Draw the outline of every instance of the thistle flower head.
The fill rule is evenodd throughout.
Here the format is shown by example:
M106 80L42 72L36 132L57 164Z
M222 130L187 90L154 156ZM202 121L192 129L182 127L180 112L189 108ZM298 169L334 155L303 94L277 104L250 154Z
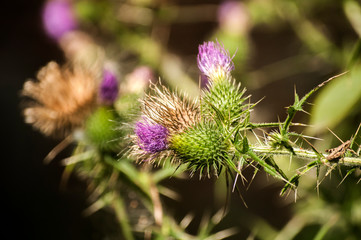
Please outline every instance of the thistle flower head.
M64 34L77 28L77 23L69 1L65 0L51 0L46 2L43 11L43 23L47 34L54 39L59 40Z
M37 82L30 80L24 83L22 94L33 100L26 102L26 108L24 109L25 121L32 125L46 135L60 136L64 136L77 127L81 126L86 118L90 115L96 106L97 90L96 79L90 72L83 68L78 66L71 67L67 66L61 68L56 62L50 62L38 72L37 77L39 81Z
M135 128L135 133L132 137L134 145L132 147L130 155L132 155L139 160L152 160L157 161L158 165L163 160L169 157L173 160L177 160L177 157L174 152L169 147L169 140L173 135L181 133L195 124L200 121L199 107L196 102L191 103L181 98L176 93L170 93L166 87L162 86L162 90L153 84L152 83L151 88L153 91L154 95L147 94L141 102L141 110L143 117L143 121L137 122Z
M146 120L142 121L137 121L135 129L135 133L137 137L137 143L140 149L144 150L146 153L153 154L166 150L168 147L168 141L169 131L163 126L159 124L153 124Z
M226 0L221 3L218 9L217 17L219 22L220 28L228 33L228 34L237 35L245 34L249 28L250 22L250 17L247 9L242 2L238 1L230 0Z
M201 73L208 77L212 81L222 80L228 77L230 73L234 68L234 63L233 63L228 51L224 49L225 48L219 44L221 43L209 42L205 42L199 46L199 52L197 58L198 68L200 69Z
M106 104L111 104L117 99L119 90L117 77L116 76L112 71L105 69L103 73L103 79L100 86L100 91L99 93L101 101Z
M119 128L118 124L119 120L119 116L115 112L113 109L107 106L101 106L96 109L87 119L85 122L84 131L86 136L90 143L102 150L109 151L118 151L121 147L121 140L124 134Z

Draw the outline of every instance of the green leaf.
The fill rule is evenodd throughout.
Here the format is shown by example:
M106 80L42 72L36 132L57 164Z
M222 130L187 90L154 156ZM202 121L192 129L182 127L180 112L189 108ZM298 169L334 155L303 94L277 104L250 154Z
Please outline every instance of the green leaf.
M299 99L299 97L295 89L294 96L295 94L294 99L295 99L294 101L293 108L298 111L302 111L303 110L302 108L302 104Z
M356 2L358 1L350 0L346 0L348 1L344 1L343 7L346 15L351 25L357 34L361 37L361 6Z
M126 211L126 207L124 202L120 195L115 193L114 192L112 199L112 205L116 216L118 220L123 233L123 235L126 240L134 240L134 237L132 231L132 227L131 227L129 218Z
M289 181L289 183L286 183L284 187L282 189L280 195L283 196L288 189L294 189L298 187L299 183L299 178L302 177L298 174L294 175Z
M361 58L360 60L361 54L361 39L359 39L355 44L354 48L351 55L350 59L347 65L347 66L351 67L360 62Z
M335 127L338 124L344 119L345 119L355 105L361 98L361 67L357 67L349 73L342 76L334 81L330 82L320 93L315 100L313 108L311 110L311 116L310 123L314 126L310 131L314 133L319 132L326 129L326 127L331 128Z
M105 162L111 166L116 170L119 172L121 180L126 183L130 186L137 192L141 194L148 201L152 200L151 199L150 192L149 193L148 185L142 181L142 173L135 168L132 164L132 162L131 162L126 159L115 160L110 157L105 157Z
M287 183L289 183L288 179L281 173L277 171L279 169L277 169L258 156L251 150L250 149L247 153L247 155L255 161L261 166L262 166L265 171L266 172L274 177L282 180L286 182Z
M247 137L243 138L243 153L245 153L249 151L249 146L247 138L245 138Z
M152 174L152 178L155 183L158 183L165 179L173 177L178 175L186 170L186 167L182 165L183 166L177 166L171 165L166 163L163 167L162 169L159 169Z

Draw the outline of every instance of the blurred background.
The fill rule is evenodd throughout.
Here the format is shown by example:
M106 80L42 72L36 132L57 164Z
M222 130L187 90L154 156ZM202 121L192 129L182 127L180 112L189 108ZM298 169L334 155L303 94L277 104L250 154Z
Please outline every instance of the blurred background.
M71 154L71 148L61 152L49 165L43 164L43 159L59 141L42 135L23 122L20 93L25 80L36 78L37 71L52 60L63 64L76 48L81 48L85 38L104 48L104 52L118 67L120 78L126 76L137 66L146 66L168 86L185 91L192 97L198 95L199 75L196 59L199 44L209 40L217 40L223 43L234 57L235 69L233 76L247 88L253 102L265 97L256 107L253 117L255 122L282 121L286 115L285 108L293 103L295 88L301 97L318 84L337 74L353 69L358 72L361 46L358 41L361 34L361 3L353 0L338 1L320 0L308 1L274 0L223 1L217 0L190 1L186 0L79 0L69 1L76 24L69 27L87 35L63 37L44 27L44 6L47 1L31 0L20 0L3 2L0 52L2 125L4 133L1 175L3 187L2 194L4 211L1 238L48 239L122 239L112 214L105 209L88 216L83 215L84 209L89 205L85 182L73 175L65 187L59 187L63 168L59 161ZM314 177L305 183L296 204L293 199L278 196L282 185L260 172L249 188L244 187L240 190L249 208L244 206L237 193L232 194L228 206L231 211L219 227L238 227L239 233L231 239L276 239L288 239L288 235L296 239L347 239L357 239L361 234L360 185L356 185L357 176L352 175L340 187L336 188L343 176L336 176L322 184L319 198L316 193ZM311 100L315 105L306 106L311 115L299 114L295 120L311 124L315 127L300 130L324 139L317 147L321 150L340 144L325 128L330 127L344 142L354 133L361 119L361 100L360 78L357 73L350 79L342 78L339 84L330 84ZM198 222L207 211L213 212L224 205L224 183L215 183L215 179L198 180L194 178L187 180L169 180L165 184L177 190L183 196L181 201L162 200L176 219L180 219L188 212L194 212ZM250 179L253 173L246 170L244 175ZM287 228L292 223L293 228Z

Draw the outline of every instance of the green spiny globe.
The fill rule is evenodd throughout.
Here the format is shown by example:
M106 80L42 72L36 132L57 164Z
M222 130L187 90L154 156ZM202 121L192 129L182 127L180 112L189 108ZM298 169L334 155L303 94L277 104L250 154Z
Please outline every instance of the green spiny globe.
M249 98L248 96L244 97L245 89L242 92L240 89L240 85L236 85L233 80L227 79L222 80L224 81L218 81L211 84L208 90L204 91L203 100L203 113L209 113L213 114L213 117L216 116L224 122L231 124L240 120L247 112L247 106L243 103Z
M106 150L116 150L120 147L119 141L122 134L121 130L119 128L119 118L114 110L108 107L100 107L90 116L86 123L85 128L86 135L92 144L96 145L99 149Z
M187 164L192 173L199 171L201 176L205 174L209 176L213 172L218 176L228 157L228 150L229 146L222 134L221 129L215 125L210 123L200 123L195 126L189 128L182 133L172 136L170 140L170 149L174 150L177 157L181 162Z

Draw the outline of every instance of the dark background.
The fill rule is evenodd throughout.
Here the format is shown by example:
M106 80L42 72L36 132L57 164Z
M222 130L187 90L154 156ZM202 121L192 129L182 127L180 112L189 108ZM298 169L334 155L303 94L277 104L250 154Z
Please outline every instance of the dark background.
M43 31L41 23L41 10L43 1L35 0L23 0L21 1L3 1L1 5L1 39L0 50L1 88L0 101L2 133L1 172L1 215L2 221L0 235L0 239L89 239L93 229L88 218L82 217L81 212L85 205L84 187L77 179L72 179L67 189L62 192L59 188L59 183L63 169L55 162L48 165L43 165L42 160L57 142L46 138L24 123L20 105L20 91L25 80L35 77L37 71L50 60L63 61L63 55L57 44L48 38Z
M56 43L46 36L41 25L41 9L44 1L32 0L22 0L20 1L5 1L1 8L1 42L0 47L1 91L0 98L1 120L3 132L0 174L3 187L1 192L2 206L3 211L0 215L3 221L0 239L103 239L105 231L113 227L110 223L106 230L99 214L89 217L82 216L82 211L88 206L84 183L75 177L71 178L69 183L65 189L60 189L60 181L63 169L60 165L58 160L68 156L69 151L62 152L50 165L44 165L42 160L58 142L45 137L25 124L21 112L21 104L20 91L24 82L30 78L35 78L36 72L50 60L63 61L63 54ZM252 34L253 45L256 50L252 61L253 67L258 67L293 54L300 44L286 27L279 30L277 37L265 31L256 29ZM268 94L266 103L260 103L260 110L268 111L271 107L283 119L285 111L284 107L292 103L293 95L293 90L295 83L300 95L317 84L313 79L327 79L331 72L325 71L324 78L316 75L308 76L310 72L280 82L284 94L280 94L280 85L270 84L264 89L253 92L256 100ZM251 189L247 194L247 199L250 211L260 215L271 222L275 227L280 228L286 223L290 215L290 208L286 206L277 206L279 187L272 186L265 189ZM206 181L199 183L196 178L187 183L178 183L174 185L180 189L192 186L193 190L185 198L184 211L188 210L186 206L204 207L203 201L207 201L210 192ZM178 46L181 51L196 51L197 42L203 42L207 32L215 25L208 24L192 30L198 33L187 38L194 36L194 46L190 46L180 38L171 45ZM243 208L241 201L237 198L239 208ZM277 118L265 120L277 122ZM261 176L258 181L266 180ZM180 34L185 29L179 28ZM176 28L173 36L177 36ZM234 207L235 212L240 211Z
M21 103L20 92L23 84L27 79L36 77L36 72L50 60L63 61L63 54L56 43L45 35L41 22L41 12L43 1L33 0L24 0L22 1L5 1L2 6L1 23L0 65L1 69L1 121L3 131L1 165L1 182L3 186L1 193L2 205L3 210L1 214L3 220L1 225L0 238L9 239L102 239L105 231L109 231L109 226L104 230L104 223L97 216L87 217L83 216L82 212L87 206L85 184L73 176L65 189L60 189L60 180L63 169L57 160L67 156L68 152L62 152L50 165L44 165L42 160L58 142L47 138L24 123L21 113ZM198 208L204 207L210 192L207 181L199 183L195 178L189 182L174 184L179 188L192 186L195 190L187 193L190 194L185 197L185 205L179 209L186 211L189 205ZM179 45L180 51L189 51L192 46ZM199 26L205 36L208 30L203 27ZM203 41L202 34L198 33L199 42ZM261 213L266 207L258 208ZM207 24L208 29L215 25ZM181 34L184 29L180 28ZM178 44L173 41L173 45ZM237 199L241 206L241 201ZM255 201L253 205L258 205ZM252 198L250 194L248 198ZM195 200L194 196L198 196Z

